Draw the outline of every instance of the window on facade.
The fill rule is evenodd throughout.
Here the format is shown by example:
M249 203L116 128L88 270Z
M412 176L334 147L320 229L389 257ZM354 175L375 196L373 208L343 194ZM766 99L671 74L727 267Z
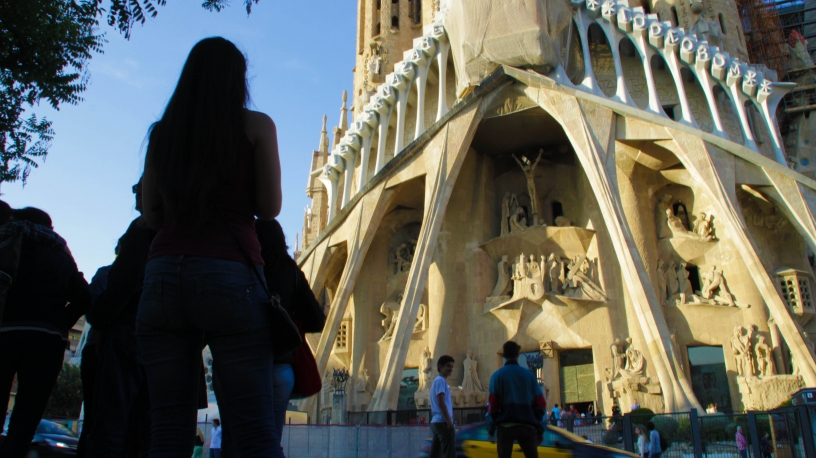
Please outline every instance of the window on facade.
M672 26L677 27L679 26L679 21L677 11L675 6L671 6L671 13L672 19L671 17L672 22Z
M399 29L399 10L400 6L399 4L399 0L391 0L392 5L391 8L391 29Z
M805 272L793 269L786 269L781 271L776 272L777 276L776 280L778 289L783 299L791 310L800 313L804 312L813 313L813 303L810 288L810 276Z
M725 19L723 13L719 13L718 16L719 21L722 33L724 34L728 33L726 31Z
M342 322L338 330L338 331L335 343L335 351L347 351L348 347L348 322Z
M558 216L563 216L563 207L561 203L557 201L552 201L551 206L552 213L552 217L553 219L552 224L555 225L555 218L560 217Z
M421 23L422 19L422 0L409 0L409 16L413 23L417 24Z

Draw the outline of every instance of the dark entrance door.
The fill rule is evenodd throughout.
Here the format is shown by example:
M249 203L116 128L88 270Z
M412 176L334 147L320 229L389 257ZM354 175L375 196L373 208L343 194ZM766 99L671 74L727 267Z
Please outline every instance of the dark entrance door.
M568 409L573 404L580 413L585 413L589 405L596 401L596 390L593 358L591 349L584 350L565 350L559 351L559 369L561 392L561 398L564 409Z
M693 391L698 400L704 408L716 403L718 412L731 413L733 409L730 395L723 350L722 346L699 346L688 348L688 353Z

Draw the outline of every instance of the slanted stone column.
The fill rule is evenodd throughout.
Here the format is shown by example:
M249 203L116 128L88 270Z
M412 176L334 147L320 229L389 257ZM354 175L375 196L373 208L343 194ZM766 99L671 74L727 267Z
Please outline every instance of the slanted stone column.
M448 202L477 125L481 118L478 108L481 100L473 103L449 123L426 147L423 157L426 162L428 170L425 180L425 200L423 221L405 289L397 322L385 359L386 365L382 368L376 390L369 406L369 411L382 411L396 408L398 403L399 387L423 292L427 281L429 268L437 245L437 240Z
M598 201L600 211L619 261L624 283L648 347L649 361L660 382L666 411L686 411L691 408L703 409L692 392L691 384L682 369L682 359L672 346L670 333L657 297L656 290L650 280L643 257L636 245L631 230L624 214L618 189L614 142L615 132L615 113L608 109L561 92L545 88L527 88L526 93L531 99L536 101L561 124L574 149Z

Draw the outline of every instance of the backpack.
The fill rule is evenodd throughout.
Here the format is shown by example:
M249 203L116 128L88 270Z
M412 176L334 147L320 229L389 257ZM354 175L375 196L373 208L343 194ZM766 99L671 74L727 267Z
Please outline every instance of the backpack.
M665 452L668 448L669 445L667 441L662 435L663 434L658 433L659 437L659 441L660 447L662 452Z

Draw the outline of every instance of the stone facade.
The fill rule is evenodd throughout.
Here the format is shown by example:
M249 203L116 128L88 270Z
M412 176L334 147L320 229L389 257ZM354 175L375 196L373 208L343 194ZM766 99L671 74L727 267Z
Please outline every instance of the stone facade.
M349 410L383 411L405 406L426 408L428 381L436 374L435 359L446 353L457 359L451 382L455 407L483 406L490 374L502 365L501 346L508 338L517 341L525 352L544 356L538 373L551 403L595 403L597 411L609 414L613 401L627 407L635 403L659 412L699 408L714 394L733 410L772 407L801 386L816 386L816 365L810 333L816 331L810 289L814 274L807 254L816 247L816 181L789 168L774 113L779 100L791 87L745 62L743 42L733 3L677 4L682 31L660 10L676 4L660 2L649 11L618 1L569 3L575 28L561 55L562 63L575 45L581 61L544 70L501 63L477 85L455 91L462 64L454 60L462 37L447 33L445 23L456 19L458 1L429 2L422 2L420 25L407 27L409 1L379 3L361 0L353 121L328 154L314 156L309 184L313 197L308 242L298 260L314 290L329 302L325 332L310 341L321 371L343 367L358 377L347 403ZM689 14L723 10L721 48L714 45L710 29L721 25L719 17L704 28L688 26ZM331 405L328 392L299 404L317 420ZM384 7L400 7L399 30L383 30ZM380 42L373 33L373 18L381 20ZM371 79L371 68L384 72L382 80Z

